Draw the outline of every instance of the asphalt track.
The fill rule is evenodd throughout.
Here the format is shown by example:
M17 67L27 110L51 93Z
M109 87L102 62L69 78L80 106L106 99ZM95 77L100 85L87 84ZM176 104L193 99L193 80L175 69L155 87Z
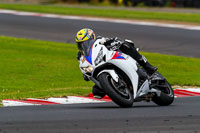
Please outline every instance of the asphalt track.
M144 51L152 52L156 52L160 53L178 55L192 57L200 57L200 51L199 53L200 45L200 31L171 28L168 28L152 26L146 26L126 24L115 23L107 22L99 22L80 20L72 20L53 18L47 18L32 16L21 16L6 14L0 14L0 35L12 36L19 37L31 38L43 40L48 40L60 42L65 42L74 43L74 37L77 31L84 27L88 27L94 29L97 35L109 37L113 37L117 36L122 39L130 39L134 41L137 47Z
M100 133L104 132L115 133L141 132L150 133L196 133L200 132L200 97L189 97L187 98L177 98L171 106L163 107L158 106L153 103L135 103L134 108L118 108L114 103L86 104L62 105L40 106L18 107L12 107L0 108L0 133L37 133L68 133L73 132L86 133ZM74 43L74 36L78 30L84 27L89 27L95 30L98 35L113 37L117 36L123 39L126 38L134 40L136 42L136 46L145 51L179 55L184 56L200 57L199 48L200 50L200 31L196 31L170 28L165 28L149 26L142 26L126 24L113 24L115 23L69 20L36 17L19 16L4 14L0 14L0 35L30 38L53 41Z
M154 103L149 103L143 102L139 103L135 103L134 107L130 108L120 108L113 103L84 104L62 105L37 106L17 107L8 107L0 108L0 133L67 133L75 132L84 133L128 133L132 132L149 133L200 133L200 97L188 97L186 98L177 98L174 103L170 106L163 107L155 105Z

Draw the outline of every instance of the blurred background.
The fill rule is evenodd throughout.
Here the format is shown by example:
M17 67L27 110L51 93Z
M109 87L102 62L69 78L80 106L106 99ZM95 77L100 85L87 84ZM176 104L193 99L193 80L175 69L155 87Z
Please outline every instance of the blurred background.
M118 37L121 39L128 39L133 40L135 44L153 65L159 67L159 71L167 78L171 85L188 86L200 86L200 51L200 0L0 0L0 92L0 101L3 99L12 99L58 97L68 96L70 95L87 96L91 91L93 84L92 82L87 83L83 79L78 66L78 62L76 56L78 50L75 44L75 36L78 30L85 28L92 28L97 36L112 37Z
M200 8L200 0L1 0L1 2L10 2L27 3L41 3L46 4L55 3L66 4L64 3L71 4L79 4L79 3L95 5L115 5L122 6L139 7L143 7L147 6L154 7L183 7L196 8Z

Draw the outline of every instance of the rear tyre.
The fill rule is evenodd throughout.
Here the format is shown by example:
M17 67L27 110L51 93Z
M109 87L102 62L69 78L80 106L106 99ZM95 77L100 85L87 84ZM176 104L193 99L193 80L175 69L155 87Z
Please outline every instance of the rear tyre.
M133 101L134 101L133 94L130 88L126 82L125 83L121 76L119 80L121 82L120 84L114 81L110 75L111 74L105 73L103 73L99 75L99 81L102 87L102 88L106 93L113 101L114 102L120 106L123 107L132 107Z

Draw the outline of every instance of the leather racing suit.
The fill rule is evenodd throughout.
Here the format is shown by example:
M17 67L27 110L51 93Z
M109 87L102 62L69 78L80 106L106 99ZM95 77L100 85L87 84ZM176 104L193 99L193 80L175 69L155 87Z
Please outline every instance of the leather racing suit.
M152 75L156 70L157 72L157 67L152 66L143 55L140 54L135 47L133 42L130 40L126 40L122 41L118 38L117 37L113 38L108 38L100 37L100 36L95 39L101 39L100 41L102 45L106 46L109 50L113 50L116 51L118 50L130 56L135 60L146 70L149 75ZM104 97L105 95L105 93L96 85L94 85L92 91L93 94L95 98L99 98L99 99ZM81 54L81 52L78 52L77 57L78 60L80 60ZM85 75L83 75L84 80L89 81L89 78Z

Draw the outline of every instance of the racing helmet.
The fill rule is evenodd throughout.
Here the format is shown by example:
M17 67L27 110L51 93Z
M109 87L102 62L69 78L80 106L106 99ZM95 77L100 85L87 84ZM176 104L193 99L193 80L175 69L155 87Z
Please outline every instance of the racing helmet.
M84 42L90 39L96 39L96 37L92 29L86 28L82 29L81 30L77 32L75 40L77 44L79 50L81 51L82 50L82 46L83 42Z

